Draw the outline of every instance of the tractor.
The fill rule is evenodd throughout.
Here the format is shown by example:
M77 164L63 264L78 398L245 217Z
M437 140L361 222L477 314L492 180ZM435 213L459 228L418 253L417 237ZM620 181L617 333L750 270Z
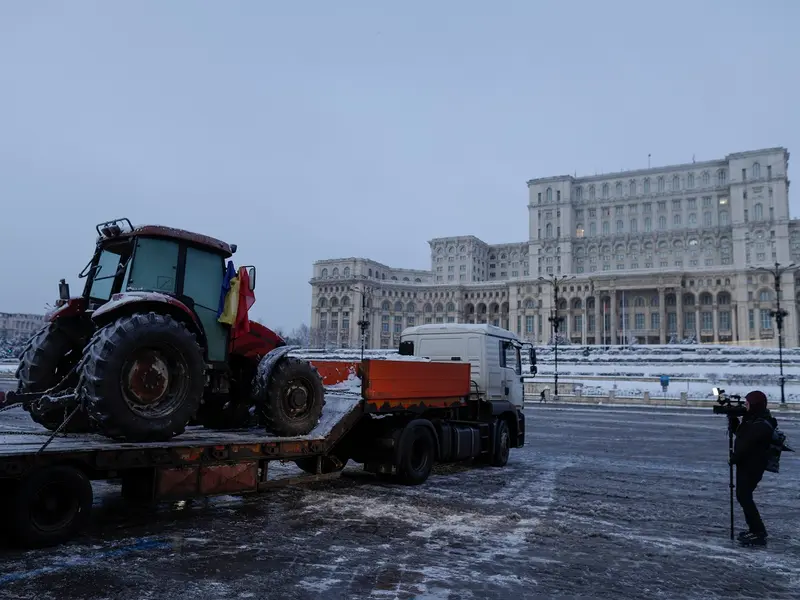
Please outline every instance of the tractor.
M158 225L133 226L129 219L117 219L96 225L97 239L94 255L78 277L86 280L82 296L70 297L69 285L62 279L55 308L47 315L46 325L29 340L19 360L17 392L9 394L8 402L19 402L37 423L54 432L96 432L116 440L130 442L165 441L183 432L190 423L216 429L249 427L256 424L279 436L307 435L319 421L324 403L324 386L313 364L287 354L292 348L277 334L247 316L248 304L240 302L235 325L220 319L223 306L230 299L231 272L244 293L254 299L256 272L254 267L235 268L230 260L237 247L204 235Z

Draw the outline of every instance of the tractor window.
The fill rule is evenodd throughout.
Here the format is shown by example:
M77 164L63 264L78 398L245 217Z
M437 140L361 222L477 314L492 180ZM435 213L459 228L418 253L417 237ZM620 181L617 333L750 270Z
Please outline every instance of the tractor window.
M195 308L199 314L201 310L211 311L216 316L220 300L224 271L224 264L221 255L189 247L186 256L186 264L183 288L183 294L193 300Z
M155 291L171 293L176 292L176 277L178 258L178 245L175 241L151 238L137 238L130 275L127 285L127 291Z
M229 327L218 322L217 312L220 301L224 274L224 263L221 255L198 249L188 246L186 254L186 262L183 286L183 295L192 299L195 311L203 326L206 338L208 358L211 361L225 361Z
M105 301L109 300L111 295L116 273L120 262L121 256L108 250L103 250L100 256L97 268L94 274L90 292L90 298Z

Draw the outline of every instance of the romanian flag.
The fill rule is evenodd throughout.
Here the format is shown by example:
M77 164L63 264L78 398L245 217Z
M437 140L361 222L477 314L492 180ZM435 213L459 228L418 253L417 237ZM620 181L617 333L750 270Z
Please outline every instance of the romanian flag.
M229 282L229 288L225 297L221 314L218 318L218 322L232 326L234 326L238 316L239 300L240 281L239 277L233 277Z
M249 274L245 267L240 267L237 278L238 282L238 289L237 291L238 303L233 326L232 337L238 337L250 331L249 310L255 302L255 296L250 284Z

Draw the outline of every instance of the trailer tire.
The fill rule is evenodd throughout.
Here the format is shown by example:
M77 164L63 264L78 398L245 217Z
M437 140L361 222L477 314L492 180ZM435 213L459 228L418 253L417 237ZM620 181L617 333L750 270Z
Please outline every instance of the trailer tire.
M406 485L419 485L426 481L432 470L436 455L436 440L429 422L420 420L409 424L401 435L397 468L397 476L399 481Z
M342 459L333 455L322 455L321 474L327 474L342 471L348 463L348 459ZM309 474L317 474L317 457L306 457L294 461L298 468Z
M12 541L25 548L39 548L57 545L67 541L80 532L89 520L93 499L93 494L91 484L87 476L77 468L69 466L50 466L33 471L17 484L16 489L10 502L9 519L9 531Z
M491 465L497 467L504 467L507 463L509 458L511 442L510 430L507 421L502 418L497 421L495 435L495 440L491 460Z
M267 430L281 436L290 436L305 435L311 432L320 420L324 404L324 387L318 371L311 363L292 356L284 356L275 366L267 382L260 382L259 388L267 390L265 396L262 400L260 410Z
M97 331L83 353L79 389L83 395L89 414L104 435L113 439L132 442L147 442L166 441L183 432L186 426L196 414L203 394L205 383L203 354L194 334L182 323L168 315L151 312L124 316Z

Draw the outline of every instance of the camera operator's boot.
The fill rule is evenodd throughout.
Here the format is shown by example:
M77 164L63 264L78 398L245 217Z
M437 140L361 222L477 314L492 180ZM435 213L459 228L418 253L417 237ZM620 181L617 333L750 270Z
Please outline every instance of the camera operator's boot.
M743 534L740 534L739 539L740 543L745 546L766 546L767 540L767 534L766 532L755 534L757 533L747 532Z

